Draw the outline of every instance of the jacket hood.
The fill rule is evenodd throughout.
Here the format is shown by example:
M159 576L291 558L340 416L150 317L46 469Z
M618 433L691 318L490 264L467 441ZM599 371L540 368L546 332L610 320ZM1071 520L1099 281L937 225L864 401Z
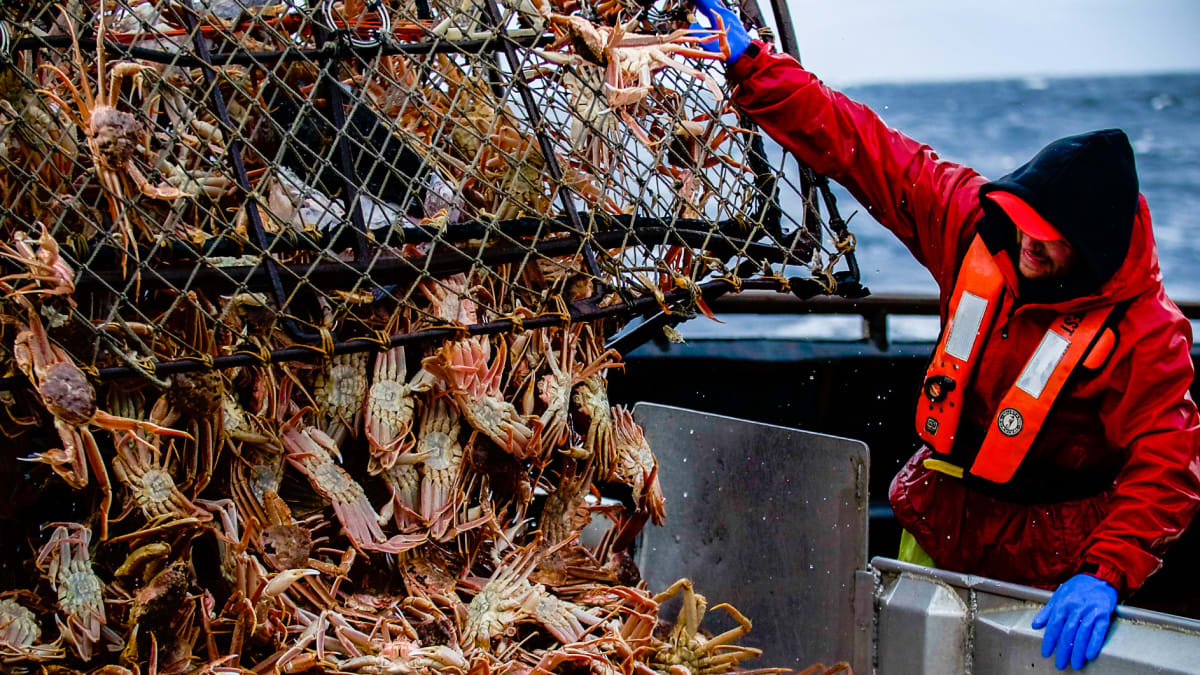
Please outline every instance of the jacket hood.
M1068 279L1046 282L1018 281L1018 296L1023 303L1059 303L1096 296L1111 296L1122 288L1131 289L1158 277L1157 259L1146 206L1140 196L1132 148L1123 130L1109 129L1062 138L1047 145L1031 160L1009 174L980 188L980 203L985 215L976 229L994 253L1005 249L1016 263L1016 227L1002 209L985 195L1001 190L1019 196L1061 233L1081 258L1080 272Z

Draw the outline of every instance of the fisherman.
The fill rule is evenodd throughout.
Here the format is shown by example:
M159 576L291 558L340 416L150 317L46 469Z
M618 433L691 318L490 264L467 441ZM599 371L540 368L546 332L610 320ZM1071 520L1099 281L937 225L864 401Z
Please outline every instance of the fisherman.
M1042 656L1056 655L1056 666L1080 668L1100 653L1118 597L1127 597L1160 567L1163 550L1185 530L1200 505L1200 418L1188 390L1193 380L1190 324L1164 292L1146 200L1140 195L1131 146L1122 130L1098 131L1056 140L1006 177L991 182L968 167L942 160L930 149L889 127L871 110L830 89L792 59L751 38L735 15L717 0L693 0L712 26L724 23L729 50L726 66L734 102L785 148L816 171L840 182L930 270L939 285L943 330L924 379L915 425L924 444L892 481L889 498L903 531L900 556L907 561L1057 590L1032 623L1043 629Z

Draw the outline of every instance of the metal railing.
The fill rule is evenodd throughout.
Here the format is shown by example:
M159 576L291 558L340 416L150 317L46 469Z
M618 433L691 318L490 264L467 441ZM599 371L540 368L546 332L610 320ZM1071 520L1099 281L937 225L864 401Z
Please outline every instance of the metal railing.
M853 299L831 296L821 296L803 300L796 296L760 291L749 290L741 293L722 296L709 304L716 314L799 315L859 315L864 321L864 335L883 351L888 348L887 317L892 316L935 316L939 314L939 300L936 296L896 294L882 294ZM1200 321L1200 301L1176 302L1188 320Z

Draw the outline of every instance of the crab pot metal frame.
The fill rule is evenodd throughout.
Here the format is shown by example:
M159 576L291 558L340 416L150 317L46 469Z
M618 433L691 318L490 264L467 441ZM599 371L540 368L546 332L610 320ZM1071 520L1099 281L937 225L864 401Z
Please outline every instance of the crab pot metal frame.
M263 293L277 308L276 320L292 346L273 350L249 349L217 357L163 359L158 354L145 363L96 368L99 378L106 379L293 360L443 339L463 334L485 334L613 317L647 316L651 319L613 345L629 350L661 327L691 316L696 300L748 288L790 290L803 298L830 292L854 298L864 294L852 246L832 259L844 259L848 269L821 280L787 275L787 268L815 257L825 226L838 244L852 240L825 180L797 166L804 211L794 232L784 232L780 191L785 171L772 169L760 134L753 134L743 152L754 194L747 218L715 220L703 214L640 215L646 204L635 204L633 215L616 215L597 208L581 210L565 181L561 157L517 49L544 47L554 40L546 31L509 33L514 20L493 0L483 0L479 14L487 36L399 41L390 35L390 23L369 37L337 25L329 3L300 17L315 38L316 48L214 52L195 12L173 6L188 35L189 54L177 40L175 52L104 39L105 54L172 67L198 69L206 105L205 111L229 136L223 155L245 214L245 235L218 234L198 244L162 237L149 248L132 241L122 249L95 239L87 243L88 258L63 254L76 269L76 296L109 298L127 304L157 289L222 293ZM375 197L366 185L379 160L365 167L356 161L340 65L347 60L440 55L486 58L488 85L502 102L515 92L522 122L530 129L559 205L557 215L470 221L437 225L411 222L388 228L395 245L427 247L417 256L381 257L364 210ZM269 231L260 203L262 189L253 182L245 155L247 147L218 80L218 68L240 65L267 69L267 79L278 77L275 70L295 62L318 70L314 86L326 100L327 114L314 107L307 112L334 131L331 161L345 212L336 230L319 234ZM578 256L584 273L596 281L594 296L567 304L566 312L543 309L532 320L500 319L469 326L434 327L396 332L385 340L376 333L312 330L316 323L287 313L305 293L360 289L368 279L377 298L388 288L504 264L526 264L532 259ZM606 270L627 264L605 252L631 246L647 251L675 246L733 265L725 276L692 267L692 286L654 295L605 282ZM96 30L78 27L75 35L32 34L28 29L15 41L7 21L0 21L0 50L11 65L14 54L97 49ZM785 47L795 48L786 14L774 7ZM143 263L131 277L123 265L131 247ZM213 258L253 257L253 264L213 263ZM419 2L416 14L426 22L435 16L427 2ZM23 377L0 378L0 386L11 387ZM817 197L823 198L829 220L822 220ZM601 306L603 297L614 293L621 301ZM102 215L103 224L110 234L117 224ZM141 40L164 44L152 31ZM300 143L290 129L282 142ZM281 262L280 257L308 258L303 262Z

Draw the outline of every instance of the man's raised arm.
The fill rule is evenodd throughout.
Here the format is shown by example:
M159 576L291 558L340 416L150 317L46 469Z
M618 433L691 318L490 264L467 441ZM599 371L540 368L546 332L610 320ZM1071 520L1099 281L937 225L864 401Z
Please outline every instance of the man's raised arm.
M714 15L719 16L728 34L727 78L734 87L733 101L768 134L812 169L843 184L870 211L871 215L895 233L921 263L931 270L944 292L949 290L960 259L975 232L972 226L980 215L978 189L987 181L971 168L940 160L932 149L887 126L872 110L829 88L789 56L771 53L763 42L751 42L737 18L716 0L695 0L696 7L715 25ZM704 45L715 51L715 41Z

